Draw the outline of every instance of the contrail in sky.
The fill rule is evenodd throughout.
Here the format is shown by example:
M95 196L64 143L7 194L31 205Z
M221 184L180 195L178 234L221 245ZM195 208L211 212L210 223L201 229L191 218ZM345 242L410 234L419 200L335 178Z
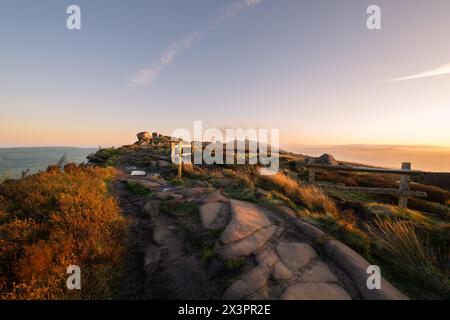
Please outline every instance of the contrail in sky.
M410 80L418 79L436 76L445 75L450 74L450 64L447 64L428 71L413 75L409 76L391 79L381 81L382 83L387 82L396 82Z
M150 67L144 68L139 70L130 78L131 84L143 86L152 84L159 76L162 72L170 66L178 55L191 48L201 35L207 34L219 25L224 23L234 17L238 16L246 10L260 4L262 0L241 0L235 2L218 15L218 16L208 27L205 31L200 33L196 32L190 32L188 33L180 39L170 44L151 65Z

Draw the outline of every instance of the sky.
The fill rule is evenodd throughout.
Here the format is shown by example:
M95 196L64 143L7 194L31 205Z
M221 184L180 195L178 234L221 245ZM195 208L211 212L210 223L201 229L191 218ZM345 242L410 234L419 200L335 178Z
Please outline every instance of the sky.
M169 133L178 128L192 130L195 119L203 121L205 127L228 128L279 128L281 144L318 145L363 144L436 146L450 147L450 18L450 0L341 0L337 1L321 0L163 0L159 1L53 0L32 1L1 0L0 8L0 146L116 146L134 142L136 133L142 131ZM68 30L66 7L76 3L81 9L81 30ZM368 5L377 4L381 9L381 30L369 30L366 25Z

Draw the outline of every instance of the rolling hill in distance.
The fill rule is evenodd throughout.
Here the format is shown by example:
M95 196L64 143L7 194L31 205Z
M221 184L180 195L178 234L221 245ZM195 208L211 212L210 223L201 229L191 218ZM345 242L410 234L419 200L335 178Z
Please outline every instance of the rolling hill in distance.
M389 168L399 168L402 162L412 162L413 169L434 172L450 172L450 148L427 146L406 146L384 145L340 145L320 146L288 144L282 146L282 149L310 156L319 156L325 153L330 153L338 159L344 161ZM34 173L46 169L48 165L57 163L65 154L68 162L82 163L87 161L86 157L97 150L97 148L65 147L19 147L17 148L0 148L0 178L8 177L15 178L19 178L23 170L30 169L30 173Z
M338 160L345 161L389 168L399 169L402 162L410 162L413 169L418 170L436 172L450 172L450 148L431 146L413 146L391 145L364 145L360 144L350 145L332 145L328 146L324 145L319 146L290 144L281 146L286 150L311 156L319 156L325 153L330 153Z
M60 147L28 147L24 148L0 148L0 179L5 177L12 178L17 178L21 176L22 171L29 169L31 173L35 173L41 170L45 170L48 165L55 164L65 155L67 161L69 162L82 163L87 161L86 156L98 150L94 148Z

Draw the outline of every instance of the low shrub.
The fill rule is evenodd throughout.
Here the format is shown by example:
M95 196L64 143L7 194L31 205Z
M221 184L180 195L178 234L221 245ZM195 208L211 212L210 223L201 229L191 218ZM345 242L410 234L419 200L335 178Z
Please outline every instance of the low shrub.
M0 299L107 299L114 295L115 281L121 269L127 221L120 215L117 203L108 193L105 181L114 175L114 170L89 167L84 168L71 165L64 172L55 167L50 167L48 171L28 176L19 180L7 180L0 184ZM82 290L68 290L66 286L67 268L70 264L81 267L81 280Z

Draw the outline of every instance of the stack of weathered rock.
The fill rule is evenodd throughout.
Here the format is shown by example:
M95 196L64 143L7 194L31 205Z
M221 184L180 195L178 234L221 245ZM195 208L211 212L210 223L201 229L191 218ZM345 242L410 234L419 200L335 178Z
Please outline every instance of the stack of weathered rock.
M149 132L141 132L137 134L138 141L134 143L140 145L158 145L167 144L171 142L171 137L167 136L165 136L154 131L151 135Z
M141 145L146 145L151 144L152 140L152 137L149 132L141 132L137 134L138 141L135 143Z

